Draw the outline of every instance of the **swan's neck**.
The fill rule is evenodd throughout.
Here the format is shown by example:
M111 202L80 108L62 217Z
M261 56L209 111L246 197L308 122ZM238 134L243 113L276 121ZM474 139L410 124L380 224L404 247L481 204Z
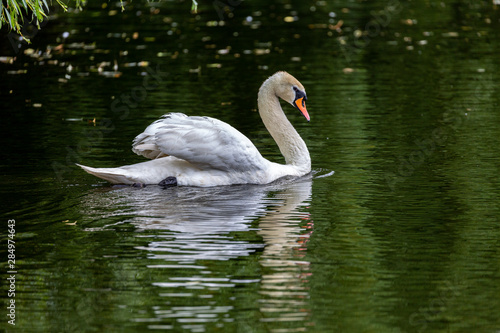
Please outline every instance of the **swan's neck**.
M278 98L273 87L273 81L267 80L262 86L259 91L258 98L258 106L260 115L265 126L277 144L288 165L293 165L309 173L311 166L311 162L308 150L306 144L286 117L282 109Z

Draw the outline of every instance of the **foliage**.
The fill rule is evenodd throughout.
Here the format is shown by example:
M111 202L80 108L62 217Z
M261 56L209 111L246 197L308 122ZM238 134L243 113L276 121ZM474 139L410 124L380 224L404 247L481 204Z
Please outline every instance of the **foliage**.
M19 35L23 35L21 30L25 20L29 19L32 22L40 29L40 23L47 17L49 10L49 5L46 0L7 0L5 1L0 1L0 29L4 25L9 26L11 30L15 30ZM67 9L67 5L60 0L56 0L59 5L65 10ZM85 0L75 0L77 8L81 6ZM30 12L31 17L28 16Z
M40 23L47 17L49 10L49 5L46 0L5 0L7 1L0 0L0 29L6 24L11 30L15 30L19 35L23 36L22 29L25 20L29 19L31 22L35 23L38 29L40 29ZM85 0L74 0L76 7L80 8L85 2ZM61 0L55 0L64 10L67 10L67 5ZM197 8L197 4L196 0L192 0L192 11L196 12ZM123 0L120 0L123 11L124 7ZM31 13L31 17L29 17L29 13Z

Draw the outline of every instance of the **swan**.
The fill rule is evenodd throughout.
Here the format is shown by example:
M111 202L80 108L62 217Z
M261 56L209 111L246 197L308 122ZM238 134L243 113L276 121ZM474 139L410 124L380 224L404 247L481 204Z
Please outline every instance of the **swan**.
M287 164L278 164L265 159L250 140L232 126L222 121L209 117L190 116L180 113L169 113L150 125L133 140L133 152L152 160L145 162L113 168L95 168L76 164L88 173L115 184L156 184L164 186L194 186L205 187L238 184L266 184L286 176L300 177L311 172L311 161L307 146L285 115L280 105L279 97L299 110L306 119L311 120L305 105L307 97L305 90L301 83L287 72L279 71L263 82L258 93L258 107L260 116L265 126L277 144Z

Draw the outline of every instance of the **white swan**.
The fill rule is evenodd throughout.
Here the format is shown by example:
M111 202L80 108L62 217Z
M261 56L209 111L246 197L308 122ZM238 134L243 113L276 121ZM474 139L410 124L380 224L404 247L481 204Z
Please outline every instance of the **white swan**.
M147 127L145 131L134 139L132 150L136 153L151 159L150 161L114 168L95 168L79 165L87 172L115 184L150 184L200 186L204 187L237 184L266 184L285 176L303 176L311 171L311 162L307 146L283 113L278 97L288 102L298 109L309 122L310 118L305 106L306 94L303 85L291 75L285 72L277 72L266 80L259 89L258 98L259 112L264 124L276 142L286 161L285 165L272 162L264 158L248 138L228 124L214 118L189 116L178 113L167 114Z

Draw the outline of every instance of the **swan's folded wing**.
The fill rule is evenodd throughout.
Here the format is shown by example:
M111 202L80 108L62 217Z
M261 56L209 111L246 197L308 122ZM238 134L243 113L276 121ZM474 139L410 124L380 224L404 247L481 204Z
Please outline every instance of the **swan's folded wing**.
M247 171L263 169L266 160L261 155L249 139L231 126L217 119L206 117L189 117L183 114L172 113L153 123L141 134L136 137L133 144L133 151L148 158L152 159L170 155L187 161L201 169L215 169L227 171Z
M157 120L147 127L144 132L140 134L135 138L133 142L132 149L136 154L141 155L145 157L150 159L154 159L166 156L159 148L156 144L156 133L163 125L164 118L162 118Z

